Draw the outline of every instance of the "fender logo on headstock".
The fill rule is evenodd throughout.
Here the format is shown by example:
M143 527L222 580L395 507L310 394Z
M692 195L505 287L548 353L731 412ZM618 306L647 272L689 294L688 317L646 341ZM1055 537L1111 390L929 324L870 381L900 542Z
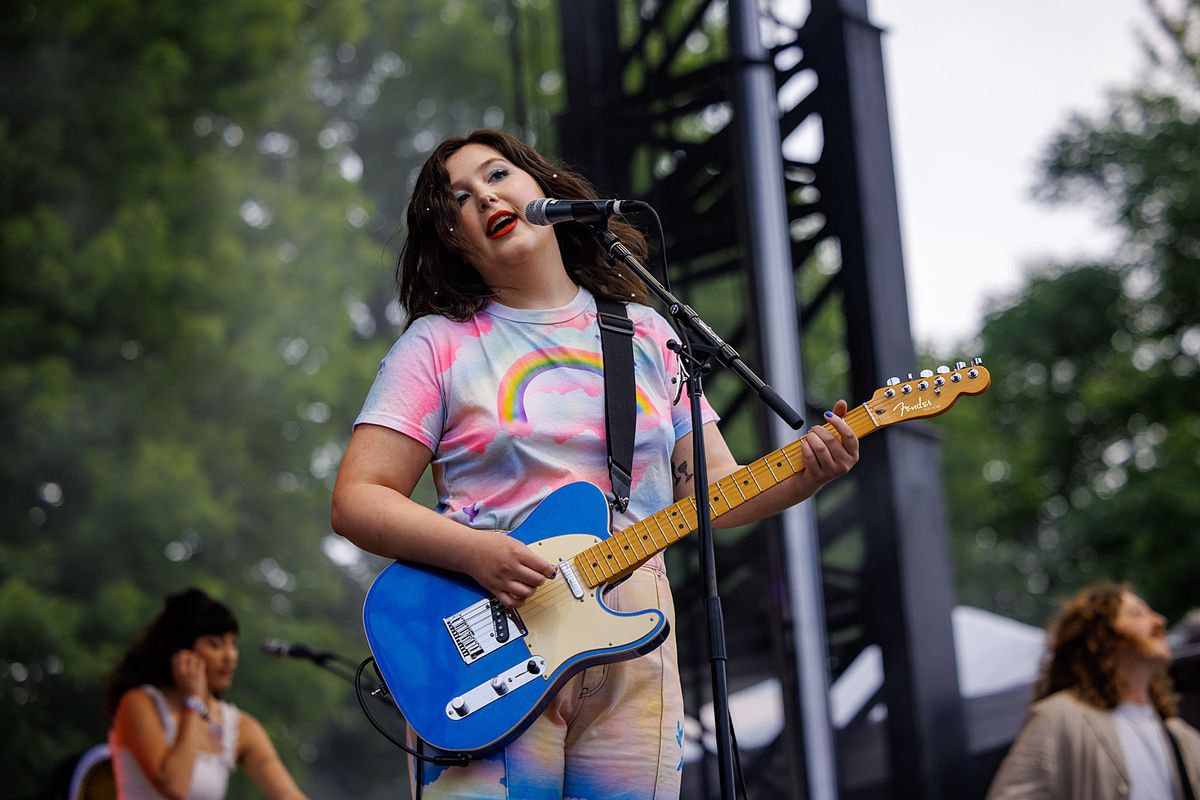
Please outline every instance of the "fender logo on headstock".
M897 412L902 419L906 414L915 412L930 408L934 405L932 401L927 398L923 398L918 402L911 405L902 401L893 407L893 411Z
M945 413L961 396L981 394L990 386L990 375L982 365L981 359L975 358L969 363L960 361L951 366L940 366L935 370L922 370L918 378L909 373L907 381L896 377L890 378L885 386L877 389L870 401L864 405L873 426L877 428L903 421L933 417Z

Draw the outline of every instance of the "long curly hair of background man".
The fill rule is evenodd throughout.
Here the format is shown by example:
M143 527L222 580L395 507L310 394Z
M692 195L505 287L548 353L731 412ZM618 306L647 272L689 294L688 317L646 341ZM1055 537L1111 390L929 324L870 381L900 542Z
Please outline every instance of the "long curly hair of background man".
M193 647L198 637L209 635L221 635L238 632L238 623L231 610L199 589L190 588L166 597L161 611L126 652L108 679L105 694L105 714L111 719L122 696L131 689L147 684L159 687L174 686L171 659L176 652Z
M1113 709L1121 702L1117 671L1117 659L1119 652L1130 644L1128 638L1116 629L1115 624L1124 593L1131 590L1127 585L1106 582L1085 588L1064 602L1056 618L1048 630L1048 650L1035 691L1036 701L1062 690L1070 690L1080 699L1098 708ZM1150 691L1151 699L1161 716L1175 716L1177 711L1165 669L1153 681Z
M446 160L465 145L476 144L492 147L511 163L530 174L547 197L574 199L598 199L597 191L584 177L565 167L552 165L538 151L511 135L491 129L482 129L465 136L449 137L436 147L419 172L406 213L406 236L396 269L399 302L408 315L408 323L427 314L439 314L462 322L480 310L495 294L470 262L471 246L461 231L461 211L450 188ZM641 281L622 264L607 265L603 250L585 225L570 222L553 226L568 276L598 297L620 302L648 302L648 295ZM645 261L647 249L644 237L631 225L615 217L608 226L641 261Z

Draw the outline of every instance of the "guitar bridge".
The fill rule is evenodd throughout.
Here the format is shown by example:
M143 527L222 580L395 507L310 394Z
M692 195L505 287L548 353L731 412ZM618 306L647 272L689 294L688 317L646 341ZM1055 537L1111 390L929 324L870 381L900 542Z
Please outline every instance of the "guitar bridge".
M485 598L442 620L461 657L468 665L508 643L516 636L525 636L527 630L516 611L507 609L494 598Z

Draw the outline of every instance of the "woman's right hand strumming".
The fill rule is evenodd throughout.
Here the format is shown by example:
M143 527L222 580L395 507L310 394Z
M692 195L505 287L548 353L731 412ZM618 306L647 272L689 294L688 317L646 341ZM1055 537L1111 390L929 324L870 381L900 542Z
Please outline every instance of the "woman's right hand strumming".
M479 546L473 558L474 565L467 573L508 608L518 608L547 579L555 576L555 568L522 543L500 531L481 531L477 534L480 540Z

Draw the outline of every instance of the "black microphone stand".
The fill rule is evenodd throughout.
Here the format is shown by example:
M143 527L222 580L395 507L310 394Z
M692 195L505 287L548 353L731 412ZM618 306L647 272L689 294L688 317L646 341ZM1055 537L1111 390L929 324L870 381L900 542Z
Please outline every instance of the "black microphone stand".
M610 259L620 261L630 268L665 305L677 329L684 328L683 343L673 347L685 368L692 423L695 497L702 577L705 589L705 604L718 762L722 799L731 800L735 796L733 738L728 696L727 657L722 605L718 589L706 464L701 403L703 374L711 368L709 359L713 357L749 385L769 407L795 430L804 425L804 419L742 362L737 352L714 332L693 309L683 303L659 282L602 222L588 225Z
M282 659L293 659L309 662L352 684L357 686L358 663L349 658L332 652L314 651L302 645L290 645L274 640L269 640L263 644L263 653ZM370 687L369 693L377 697L387 692L381 678L378 684ZM267 645L276 645L269 649Z
M375 662L373 657L366 658L354 668L349 668L356 663L349 658L330 652L316 652L305 649L303 653L288 654L284 657L308 661L345 680L353 686L361 709L376 730L395 745L415 757L418 770L423 769L424 761L439 766L465 766L471 757L464 753L442 753L431 755L423 753L424 741L415 736L417 750L413 750L386 731L367 707L360 684L362 674L367 664ZM392 696L376 666L375 672L379 682L372 686L368 684L367 694L384 703ZM421 793L422 783L418 780L418 798ZM396 707L389 703L390 708L398 712Z
M311 652L305 655L291 657L309 661L319 667L353 684L355 680L355 670L356 662L346 657L330 652ZM377 687L371 691L377 691Z

